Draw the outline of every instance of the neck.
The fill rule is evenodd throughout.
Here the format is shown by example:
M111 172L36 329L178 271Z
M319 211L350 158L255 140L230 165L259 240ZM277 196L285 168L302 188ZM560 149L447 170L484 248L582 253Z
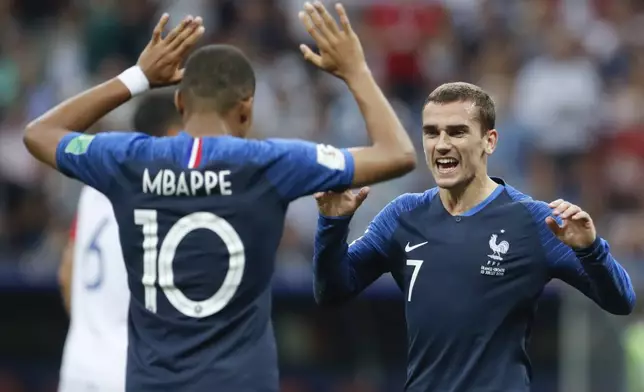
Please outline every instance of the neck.
M440 188L439 195L446 210L453 215L460 215L474 207L480 203L493 193L497 186L499 185L486 175L481 176L476 176L468 183L453 189L448 189Z
M214 136L218 136L231 134L229 126L219 114L215 113L196 113L189 115L191 116L184 121L184 130L193 137Z

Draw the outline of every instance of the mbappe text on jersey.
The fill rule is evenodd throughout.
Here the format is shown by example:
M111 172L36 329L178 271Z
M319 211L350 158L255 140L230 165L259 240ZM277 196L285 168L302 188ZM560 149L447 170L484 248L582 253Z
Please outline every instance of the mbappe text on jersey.
M197 170L193 170L176 172L172 170L166 169L159 170L152 178L148 169L145 168L142 178L142 187L143 193L149 193L164 196L192 196L218 194L225 195L232 195L231 182L227 180L231 170L212 171L208 170L201 172Z

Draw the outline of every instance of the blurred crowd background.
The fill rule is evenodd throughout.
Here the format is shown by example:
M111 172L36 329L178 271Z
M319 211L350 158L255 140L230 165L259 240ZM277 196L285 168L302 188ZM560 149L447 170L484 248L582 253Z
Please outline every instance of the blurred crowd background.
M538 199L567 198L588 210L639 288L644 288L644 0L346 0L353 25L362 40L371 69L415 141L422 163L421 112L425 96L440 83L459 80L475 83L487 90L496 102L500 144L490 163L490 172ZM161 12L170 12L172 22L187 14L203 16L208 31L203 43L229 43L239 46L253 59L258 77L254 137L297 137L344 147L368 143L361 115L344 84L306 64L299 54L298 43L312 43L296 18L304 0L0 0L0 392L54 391L67 320L57 292L55 276L81 185L38 164L22 145L23 125L60 101L121 72L135 62ZM321 310L314 308L310 280L310 261L317 214L312 198L304 198L291 205L277 268L274 317L281 354L284 391L398 391L404 378L405 344L402 299L385 277L363 298L340 310ZM644 391L644 339L642 310L624 319L604 315L594 304L554 282L544 295L536 323L531 351L535 368L535 392ZM371 218L388 202L401 193L422 191L434 185L427 169L422 167L403 178L376 186L352 223L354 238L362 232ZM102 120L96 130L131 130L135 100Z

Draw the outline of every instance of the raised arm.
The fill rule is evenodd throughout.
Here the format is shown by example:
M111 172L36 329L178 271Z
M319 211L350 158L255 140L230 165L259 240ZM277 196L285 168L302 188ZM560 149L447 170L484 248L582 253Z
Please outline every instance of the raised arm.
M535 203L534 208L540 222L540 235L545 252L551 276L562 280L574 287L598 304L603 309L613 314L620 315L627 315L632 312L635 302L635 294L629 275L625 270L610 253L609 246L606 241L597 236L593 221L587 213L577 206L562 200L558 200L547 205L543 203Z
M349 245L347 241L350 220L355 211L368 195L368 188L363 188L356 194L350 191L342 193L325 193L316 195L320 213L315 241L313 264L314 282L314 295L317 303L321 305L334 305L343 303L355 297L383 274L389 272L396 256L396 250L391 238L396 224L395 205L393 201L379 213L370 224L364 235Z
M58 170L56 156L59 144L68 133L75 132L83 132L107 114L129 100L132 95L146 91L150 86L157 87L174 84L180 81L182 73L178 66L203 34L202 22L200 18L186 18L163 39L162 34L163 30L168 21L168 15L164 14L160 20L154 31L150 42L143 51L135 67L129 69L117 77L79 94L65 101L30 123L26 128L24 142L27 148L34 157Z
M350 149L354 162L354 172L352 187L358 187L384 181L401 176L413 170L416 164L416 156L412 142L390 104L375 81L367 65L359 38L353 30L343 5L336 5L340 20L340 27L320 2L315 2L315 6L305 2L304 12L300 12L299 17L319 48L321 54L316 54L306 45L299 46L305 59L320 68L344 80L357 102L364 118L369 136L372 142L371 146Z

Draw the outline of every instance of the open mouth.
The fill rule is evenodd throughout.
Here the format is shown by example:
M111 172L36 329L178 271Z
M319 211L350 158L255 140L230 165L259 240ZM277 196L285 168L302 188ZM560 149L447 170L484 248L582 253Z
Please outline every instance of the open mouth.
M436 159L435 163L439 173L443 174L447 174L453 172L458 167L459 163L457 159L449 157L440 158Z

